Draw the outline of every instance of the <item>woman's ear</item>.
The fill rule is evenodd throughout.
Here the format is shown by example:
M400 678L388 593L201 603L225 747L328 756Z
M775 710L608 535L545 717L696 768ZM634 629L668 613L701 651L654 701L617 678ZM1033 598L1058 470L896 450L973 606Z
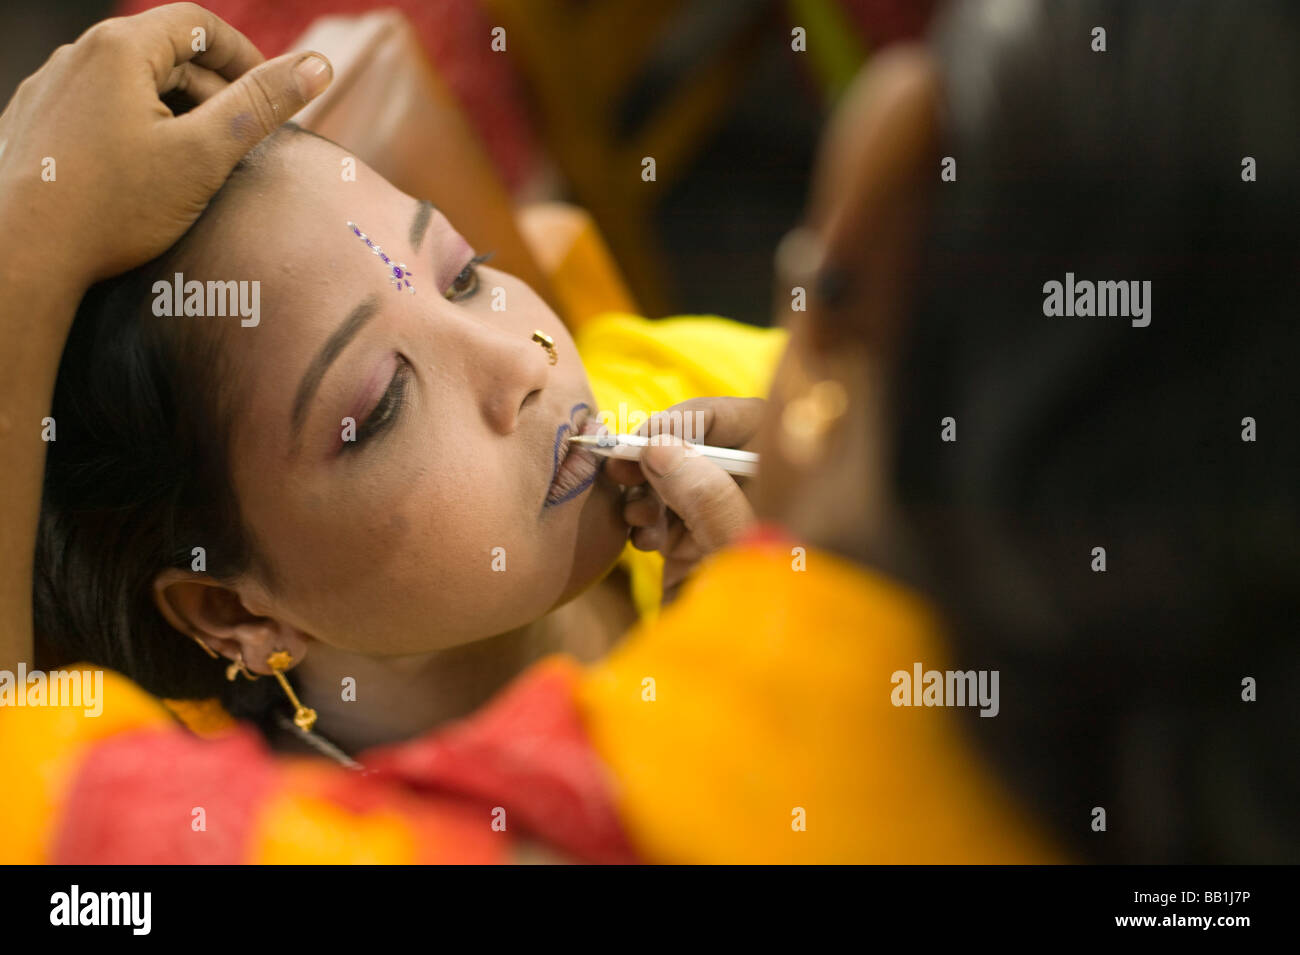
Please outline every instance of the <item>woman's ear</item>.
M160 613L177 630L232 661L242 658L249 670L263 675L272 672L266 661L274 651L287 650L295 665L305 656L310 638L300 630L273 617L252 613L239 593L207 575L175 568L167 568L156 574L153 584L154 601Z
M820 268L809 294L809 346L834 351L846 338L863 343L888 365L906 318L919 269L920 249L933 192L940 182L939 133L940 86L936 63L925 47L912 45L890 49L874 58L846 90L823 138L813 182L807 224L816 239Z

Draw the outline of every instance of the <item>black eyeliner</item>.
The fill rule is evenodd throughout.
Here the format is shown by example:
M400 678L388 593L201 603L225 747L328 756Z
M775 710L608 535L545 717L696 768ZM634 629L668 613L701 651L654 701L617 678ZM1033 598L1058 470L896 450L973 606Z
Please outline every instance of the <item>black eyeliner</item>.
M384 394L359 428L353 441L344 442L343 450L353 449L386 432L394 425L405 405L406 393L409 386L410 366L406 359L399 354L398 358L399 364Z

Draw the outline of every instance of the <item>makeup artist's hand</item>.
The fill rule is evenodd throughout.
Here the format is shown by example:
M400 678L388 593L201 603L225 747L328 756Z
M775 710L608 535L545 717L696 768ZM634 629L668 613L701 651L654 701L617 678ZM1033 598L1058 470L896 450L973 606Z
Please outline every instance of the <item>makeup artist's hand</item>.
M0 497L0 670L32 661L32 564L47 449L36 428L49 411L59 361L81 297L92 283L154 259L183 235L244 153L326 86L332 74L323 57L296 71L304 54L292 54L267 62L245 37L202 7L184 2L102 22L57 51L19 87L0 116L0 340L0 470L6 489ZM177 117L159 98L165 92L182 96L199 105Z
M249 40L212 13L193 3L176 3L129 17L105 20L56 50L39 71L22 82L0 119L0 220L33 249L24 267L45 269L48 282L89 284L147 262L165 250L185 232L245 152L327 86L333 73L324 57L304 61L305 53L289 54L267 62ZM159 95L177 91L200 105L175 117Z
M755 519L751 503L735 478L703 456L686 457L680 438L715 446L750 450L763 412L764 400L755 398L713 397L688 400L648 419L636 432L661 442L659 446L646 449L639 462L608 460L605 472L618 483L629 486L623 516L632 529L631 541L640 550L659 550L664 556L663 602L670 603L692 569L704 556L733 542L752 525Z

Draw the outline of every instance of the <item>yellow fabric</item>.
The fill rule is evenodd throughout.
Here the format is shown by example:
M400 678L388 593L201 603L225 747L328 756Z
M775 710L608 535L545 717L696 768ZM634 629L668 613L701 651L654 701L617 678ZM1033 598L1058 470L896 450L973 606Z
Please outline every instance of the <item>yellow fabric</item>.
M0 787L0 819L9 822L0 841L0 864L40 864L48 861L54 829L71 781L87 749L100 740L131 730L172 725L160 703L126 678L103 669L102 712L89 716L84 706L25 706L0 708L0 766L5 767L5 784ZM82 664L60 669L67 671L81 670L83 680L96 669Z
M185 726L192 732L203 738L211 738L222 734L236 727L237 723L217 697L199 700L162 699L163 705Z
M287 784L260 808L250 843L254 848L252 864L336 865L343 864L411 864L417 862L418 843L412 828L399 812L385 808L375 808L365 812L350 810L320 795L295 790L291 771L286 768Z
M788 334L782 329L758 328L715 316L682 316L653 320L613 311L589 320L574 335L601 413L611 416L610 426L620 432L634 431L649 415L691 398L710 396L765 397ZM662 558L656 553L640 552L628 544L620 560L631 578L633 600L642 618L652 618L658 613L662 576Z
M921 662L925 669L946 669L935 622L920 600L897 585L830 554L809 550L804 571L796 570L789 544L736 548L708 560L677 601L656 621L640 625L606 660L589 668L578 690L579 705L594 745L619 782L619 811L638 849L651 861L677 863L1028 863L1056 861L1055 853L1024 819L963 742L955 713L943 707L894 707L890 674Z

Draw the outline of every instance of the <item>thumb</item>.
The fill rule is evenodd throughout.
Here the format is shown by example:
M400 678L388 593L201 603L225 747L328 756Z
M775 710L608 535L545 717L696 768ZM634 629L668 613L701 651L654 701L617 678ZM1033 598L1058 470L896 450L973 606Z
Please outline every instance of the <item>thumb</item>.
M726 546L743 533L754 520L753 509L741 488L730 475L712 461L700 455L686 455L682 444L669 443L647 447L640 461L649 482L665 505L678 515L703 551L709 552Z
M324 90L333 79L332 65L322 54L297 52L277 57L249 70L218 93L174 121L173 130L184 139L183 147L205 157L205 170L224 179L239 160L256 144Z

